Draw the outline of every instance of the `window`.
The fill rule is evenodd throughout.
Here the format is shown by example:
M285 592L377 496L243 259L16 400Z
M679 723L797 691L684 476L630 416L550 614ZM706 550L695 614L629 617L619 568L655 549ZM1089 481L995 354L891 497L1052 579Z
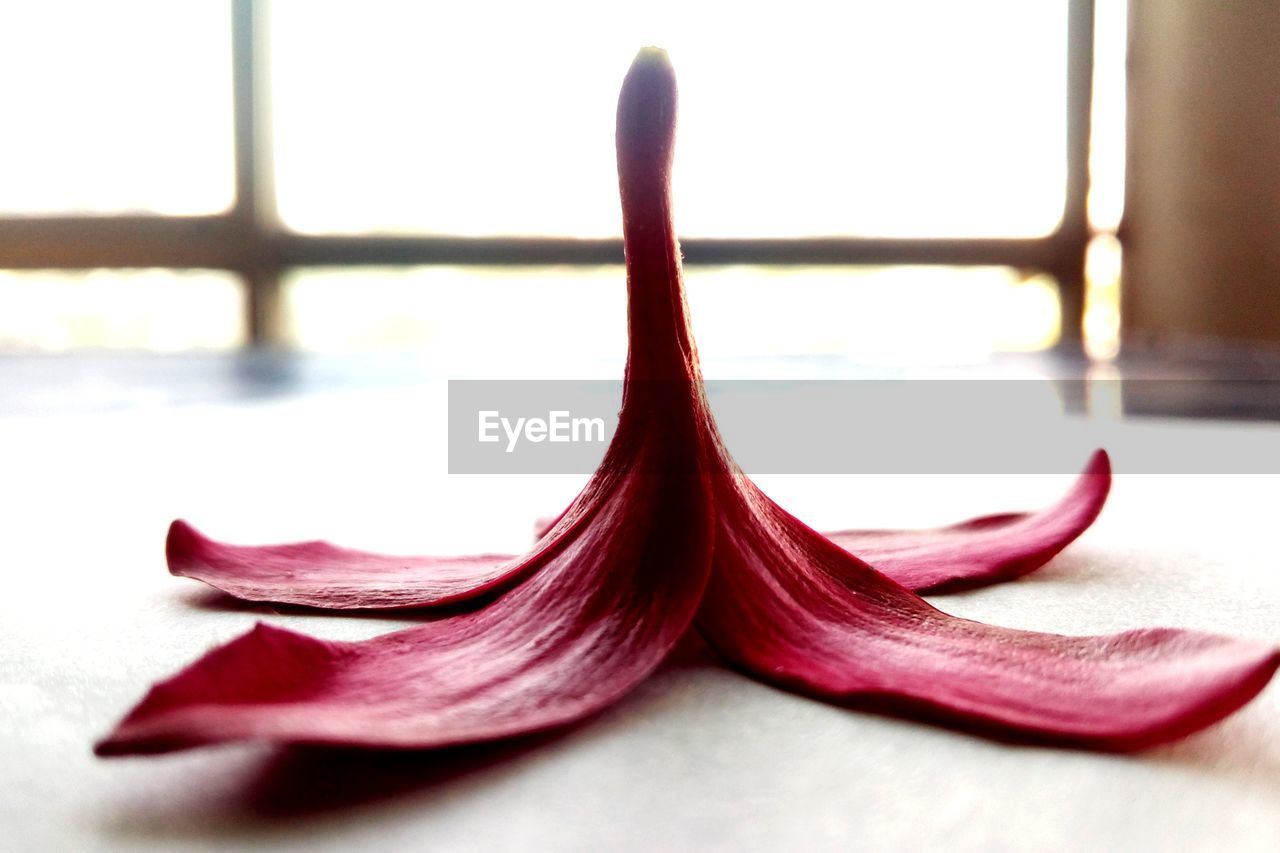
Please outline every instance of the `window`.
M21 133L9 134L0 157L0 316L31 315L33 287L47 284L43 324L87 310L86 282L137 280L191 294L190 311L213 324L198 330L181 317L185 300L136 296L139 321L99 322L99 328L147 327L142 334L60 334L60 342L161 347L283 343L320 348L415 347L448 339L441 311L454 323L491 309L498 294L527 311L558 293L580 305L622 278L611 126L618 82L637 46L655 42L670 49L681 81L682 117L675 183L695 318L704 303L710 354L739 354L741 341L711 318L728 302L741 322L793 313L797 326L772 333L772 350L866 354L931 344L947 349L1035 349L1081 341L1093 38L1092 1L953 3L919 0L888 4L653 2L625 13L587 0L524 4L313 3L302 0L87 3L61 1L4 10L5 71L28 84L0 94ZM40 345L14 322L0 329L0 345ZM227 306L244 306L229 326Z

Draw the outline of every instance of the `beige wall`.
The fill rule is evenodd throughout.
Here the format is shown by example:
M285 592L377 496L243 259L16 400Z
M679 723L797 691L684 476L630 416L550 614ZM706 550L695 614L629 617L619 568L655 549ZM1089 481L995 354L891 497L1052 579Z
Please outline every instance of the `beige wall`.
M1130 0L1129 97L1126 209L1122 235L1126 245L1123 298L1125 343L1203 336L1280 341L1280 3L1273 0Z

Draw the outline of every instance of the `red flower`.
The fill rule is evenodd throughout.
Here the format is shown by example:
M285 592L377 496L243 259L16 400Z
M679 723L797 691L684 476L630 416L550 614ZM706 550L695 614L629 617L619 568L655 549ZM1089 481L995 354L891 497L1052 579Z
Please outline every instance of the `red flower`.
M676 107L674 75L663 51L642 50L622 86L617 139L627 264L630 350L618 430L602 464L573 503L525 557L397 558L345 550L320 542L246 549L212 542L179 520L170 530L168 556L172 573L197 578L239 597L335 608L420 607L477 599L472 611L361 642L329 642L263 625L210 653L153 689L96 748L100 755L160 752L241 739L380 747L425 748L508 737L570 724L617 701L653 671L692 627L733 668L796 692L940 721L997 736L1114 749L1136 749L1181 736L1219 720L1258 694L1280 665L1280 651L1259 643L1173 629L1149 629L1102 637L1070 637L998 628L946 615L908 588L935 590L1011 578L1044 564L1091 523L1104 502L1111 478L1106 454L1098 452L1075 488L1059 504L1038 514L994 516L923 533L846 532L823 537L771 501L741 472L724 447L706 402L685 303L679 255L670 213L669 181Z

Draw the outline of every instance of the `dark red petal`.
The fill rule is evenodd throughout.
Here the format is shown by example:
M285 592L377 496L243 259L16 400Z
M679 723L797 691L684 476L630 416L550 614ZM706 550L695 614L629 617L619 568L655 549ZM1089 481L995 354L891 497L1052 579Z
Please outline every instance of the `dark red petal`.
M717 491L719 522L712 579L697 622L705 637L729 662L762 679L806 694L951 724L999 737L1119 750L1138 749L1183 736L1223 718L1258 694L1280 665L1280 651L1262 643L1170 629L1151 629L1100 637L1070 637L993 627L947 615L845 552L780 509L746 480L725 474Z
M667 478L642 473L602 478L585 511L591 516L537 558L526 581L481 610L357 643L331 643L265 625L212 652L152 690L96 749L100 755L161 752L218 742L247 739L400 748L422 748L499 738L550 728L577 720L611 704L649 674L688 629L707 578L710 552L711 505L704 481L677 475ZM640 461L663 449L651 446L641 449Z
M956 525L928 530L851 530L826 533L827 538L902 585L919 592L938 593L978 587L1019 577L1044 565L1092 524L1104 505L1111 483L1111 466L1106 452L1097 450L1070 491L1054 505L1033 513L1009 513L975 518Z
M684 418L699 418L705 406L683 288L679 253L671 217L670 178L673 152L676 102L674 76L663 52L655 49L642 53L631 71L619 102L617 122L618 159L629 291L646 295L630 301L628 310L629 350L624 408L634 412L676 406ZM464 600L524 576L531 562L491 554L474 557L391 557L339 548L324 542L255 547L225 545L203 537L183 521L171 525L167 550L171 573L201 580L237 598L340 609L425 607ZM696 466L696 456L675 464L686 471ZM618 436L639 422L634 418L618 427ZM547 532L539 523L539 539Z
M668 191L675 104L674 76L664 52L643 50L628 75L619 104L619 163L627 252L629 319L633 334L619 426L604 460L584 492L523 565L524 581L479 610L358 643L331 643L264 626L214 651L154 688L96 748L100 755L166 751L222 741L250 739L379 747L423 748L500 738L559 726L584 717L614 702L657 667L689 628L709 576L714 513L707 466L706 408L687 324Z
M425 607L459 601L512 581L525 569L516 556L394 557L341 548L322 541L254 547L228 545L210 540L179 519L171 526L166 549L171 573L200 580L237 598L336 609L385 609ZM932 530L847 530L823 535L904 586L922 592L950 592L1016 578L1045 564L1093 523L1105 502L1111 483L1110 462L1104 450L1095 453L1071 490L1057 503L1038 512L991 515ZM544 537L562 516L540 518L535 524L536 537Z
M206 537L182 520L175 520L170 527L165 548L170 572L174 575L196 579L240 599L336 609L389 609L423 607L450 603L470 598L521 576L532 560L508 555L485 555L444 557L414 556L396 557L337 547L323 541L253 547L224 544Z
M172 524L166 548L172 574L197 579L238 598L337 609L383 609L423 607L463 600L518 577L522 569L515 556L392 557L337 547L322 541L259 547L234 546L212 541L181 520ZM1102 509L1110 489L1111 469L1107 453L1097 450L1070 491L1055 504L1037 512L991 515L932 530L849 530L824 533L826 537L907 588L926 593L952 592L1012 579L1038 569L1087 529ZM534 525L535 536L541 540L564 514L537 519Z

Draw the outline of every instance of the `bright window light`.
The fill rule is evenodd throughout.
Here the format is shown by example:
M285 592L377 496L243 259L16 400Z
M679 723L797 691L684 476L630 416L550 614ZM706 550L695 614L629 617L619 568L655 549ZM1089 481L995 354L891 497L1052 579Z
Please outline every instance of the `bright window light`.
M195 349L231 349L246 343L244 288L235 276L221 271L152 269L140 270L99 269L79 271L0 271L0 350L57 351L82 347L171 351Z
M1061 217L1065 193L1066 3L1017 0L845 3L794 0L784 3L654 1L624 5L578 0L515 4L371 2L358 4L279 0L272 4L272 71L279 209L286 224L299 231L600 236L619 233L612 123L619 82L638 47L653 43L669 49L680 79L682 106L675 184L678 226L685 236L1040 236L1053 231Z
M701 354L712 369L728 360L784 356L832 356L874 361L981 359L992 352L1041 350L1056 343L1061 325L1057 284L1047 275L1026 275L1006 267L784 267L732 266L686 269L691 316ZM285 289L292 343L306 349L325 351L404 350L418 352L439 370L456 375L489 374L511 378L513 369L541 377L559 371L578 379L591 366L603 367L602 376L615 376L626 353L625 275L621 267L413 267L396 269L300 270L287 280Z
M4 3L0 10L0 111L6 129L0 135L0 213L37 214L99 214L122 213L209 214L228 209L234 196L229 3L224 0L113 0L101 3L72 0Z
M1093 99L1091 114L1092 128L1089 158L1090 185L1087 204L1089 223L1095 231L1114 232L1119 228L1124 208L1126 95L1125 70L1127 51L1127 3L1123 0L1102 0L1096 4L1095 20Z

